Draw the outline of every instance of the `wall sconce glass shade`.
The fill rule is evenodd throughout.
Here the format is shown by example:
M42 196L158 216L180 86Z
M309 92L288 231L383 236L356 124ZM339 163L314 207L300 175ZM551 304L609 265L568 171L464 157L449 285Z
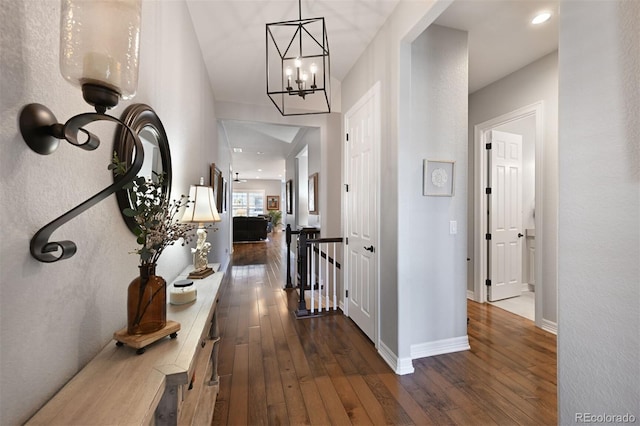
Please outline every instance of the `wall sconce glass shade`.
M300 10L300 19L266 24L266 66L267 94L283 116L292 115L322 114L331 112L330 101L330 63L328 37L324 18L302 19Z
M63 77L74 85L82 88L85 100L92 105L110 108L117 105L119 98L131 99L136 94L138 79L141 11L141 0L62 0L60 43L60 70Z
M121 126L122 130L135 148L135 155L128 165L127 171L110 185L41 228L31 239L30 250L33 257L39 261L49 263L72 257L78 249L72 240L50 241L53 231L120 189L136 177L143 164L143 147L137 133L120 120L105 114L106 110L116 105L120 98L129 99L135 95L138 78L139 41L141 14L141 0L61 0L61 32L60 69L64 78L82 89L84 100L95 107L96 113L83 113L72 117L64 124L59 122L51 110L42 104L34 103L26 105L21 110L18 122L21 135L28 146L36 153L46 155L53 153L59 145L59 140L64 140L77 147L87 150L96 150L100 144L98 136L86 130L86 126L97 121L109 121Z

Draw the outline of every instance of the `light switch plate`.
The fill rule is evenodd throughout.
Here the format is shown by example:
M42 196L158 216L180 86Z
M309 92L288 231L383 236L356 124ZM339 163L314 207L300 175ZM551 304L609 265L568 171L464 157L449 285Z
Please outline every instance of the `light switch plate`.
M457 234L457 221L450 221L450 235L454 235Z

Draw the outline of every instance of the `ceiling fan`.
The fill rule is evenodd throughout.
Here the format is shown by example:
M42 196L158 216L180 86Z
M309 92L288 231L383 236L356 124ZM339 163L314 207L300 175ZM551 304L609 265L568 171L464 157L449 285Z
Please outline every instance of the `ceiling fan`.
M236 177L232 180L235 182L241 182L239 183L247 182L247 181L243 179L239 179L239 173L237 172L235 173Z

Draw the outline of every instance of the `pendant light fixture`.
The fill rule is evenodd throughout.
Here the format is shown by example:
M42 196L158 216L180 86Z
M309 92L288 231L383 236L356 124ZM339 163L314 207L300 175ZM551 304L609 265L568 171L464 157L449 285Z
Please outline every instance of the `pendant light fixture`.
M330 62L328 41L324 17L303 19L301 11L301 0L298 0L299 12L299 19L266 24L266 74L267 94L283 116L294 115L320 114L331 112L330 101Z

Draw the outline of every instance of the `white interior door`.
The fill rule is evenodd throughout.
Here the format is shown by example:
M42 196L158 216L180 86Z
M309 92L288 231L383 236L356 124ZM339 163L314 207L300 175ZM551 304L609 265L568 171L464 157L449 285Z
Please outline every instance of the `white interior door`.
M494 301L521 295L522 288L521 284L522 270L522 243L523 239L522 218L522 136L515 134L491 130L489 135L491 144L490 155L490 183L491 193L490 197L489 230L490 234L488 260L490 285L488 287L488 301Z
M359 101L345 116L345 128L347 132L347 140L345 148L345 182L347 186L346 199L346 235L349 243L345 246L347 267L346 288L348 292L346 313L374 343L375 341L377 310L377 231L378 227L377 200L377 147L379 143L379 120L377 116L378 94L376 90L372 90Z

